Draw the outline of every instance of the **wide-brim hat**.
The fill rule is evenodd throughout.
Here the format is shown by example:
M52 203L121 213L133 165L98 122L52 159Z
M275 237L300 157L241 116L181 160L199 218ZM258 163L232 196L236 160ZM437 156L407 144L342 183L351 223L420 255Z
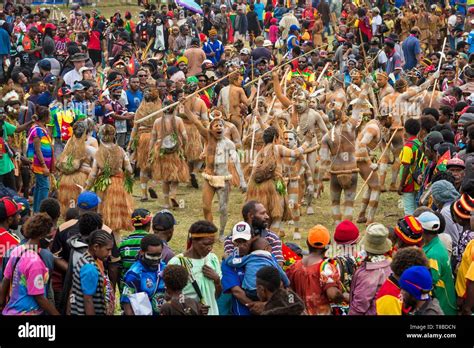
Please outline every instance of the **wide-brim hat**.
M366 233L362 242L366 251L370 253L378 255L382 255L386 253L391 250L392 246L392 242L388 238L389 231L385 226L379 223L373 223L367 226Z
M87 61L88 57L86 54L82 53L75 53L75 54L71 56L69 60L72 62Z

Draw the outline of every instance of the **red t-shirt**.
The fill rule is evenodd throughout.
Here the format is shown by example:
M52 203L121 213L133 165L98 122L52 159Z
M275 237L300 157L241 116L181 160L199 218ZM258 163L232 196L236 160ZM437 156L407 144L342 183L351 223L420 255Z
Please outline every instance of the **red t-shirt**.
M15 236L9 233L6 229L2 228L0 228L0 264L2 263L3 259L4 256L7 251L13 247L19 244L20 240Z
M91 31L88 44L88 49L95 50L101 50L101 44L100 40L101 34L99 31L93 30L95 31Z
M292 265L286 272L290 282L291 288L303 299L308 315L329 315L332 313L330 303L326 293L329 288L334 287L341 289L340 277L338 272L336 266L326 260L317 263L306 267L301 260Z

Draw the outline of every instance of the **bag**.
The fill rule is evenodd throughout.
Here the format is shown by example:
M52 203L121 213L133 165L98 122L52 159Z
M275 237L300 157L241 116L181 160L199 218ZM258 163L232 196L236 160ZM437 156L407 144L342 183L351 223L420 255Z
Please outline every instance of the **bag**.
M285 47L285 42L280 36L275 43L275 48L277 49L281 49Z
M169 154L173 153L177 151L179 147L179 141L178 136L176 130L176 120L173 116L172 124L173 128L173 132L163 138L162 137L161 150L164 154ZM162 123L161 132L163 133L165 125L165 121L163 117L162 119Z
M276 161L273 152L274 150L272 146L271 153L267 156L263 155L259 157L255 166L254 173L254 179L257 184L259 184L265 181L273 178L276 168Z
M147 294L144 292L141 292L137 293L128 295L133 311L135 315L152 315L153 312L151 303L149 299Z
M194 278L191 271L192 265L190 261L186 258L183 256L178 256L179 259L182 267L186 268L186 271L187 269L189 275L189 279L200 301L200 303L205 305L204 299L201 291L197 282Z

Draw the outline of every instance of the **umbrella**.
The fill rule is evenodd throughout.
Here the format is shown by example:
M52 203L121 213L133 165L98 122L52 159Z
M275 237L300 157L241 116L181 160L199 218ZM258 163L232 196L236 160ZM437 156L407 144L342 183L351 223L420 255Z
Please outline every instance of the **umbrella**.
M203 14L203 11L201 6L193 0L175 0L177 5L185 8L196 13Z

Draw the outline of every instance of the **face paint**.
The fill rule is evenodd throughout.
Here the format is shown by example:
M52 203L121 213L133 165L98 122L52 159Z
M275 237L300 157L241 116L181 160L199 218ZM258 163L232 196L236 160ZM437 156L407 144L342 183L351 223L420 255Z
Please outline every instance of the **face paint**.
M157 255L153 255L146 253L145 252L142 258L142 263L146 265L148 268L153 269L157 269L161 261L161 254Z
M211 123L211 128L210 128L213 135L216 139L222 139L224 132L224 125L222 120L218 120Z
M285 142L287 147L291 149L295 148L297 144L295 134L291 133L285 133Z

